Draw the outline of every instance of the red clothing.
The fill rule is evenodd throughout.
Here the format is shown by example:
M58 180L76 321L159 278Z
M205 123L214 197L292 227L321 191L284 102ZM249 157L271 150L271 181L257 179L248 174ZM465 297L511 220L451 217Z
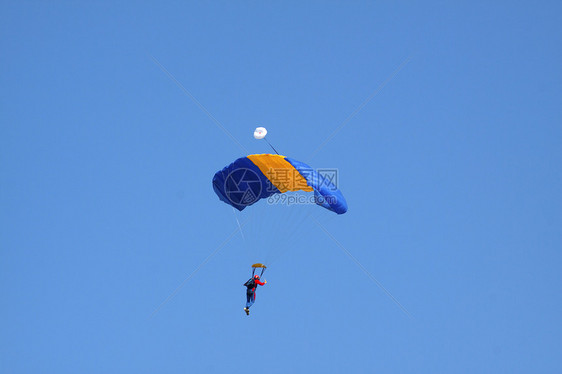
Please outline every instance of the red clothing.
M265 283L260 281L260 280L254 278L254 282L259 285L264 286L265 284ZM256 289L256 287L255 287L251 289L251 292L254 293Z

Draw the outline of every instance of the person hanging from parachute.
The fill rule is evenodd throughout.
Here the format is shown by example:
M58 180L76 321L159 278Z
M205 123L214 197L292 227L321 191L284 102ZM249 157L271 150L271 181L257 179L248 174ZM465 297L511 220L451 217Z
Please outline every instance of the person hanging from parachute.
M252 265L252 269L253 267L252 273L252 277L243 285L247 288L246 293L246 297L247 301L244 310L246 313L246 315L249 315L249 308L254 304L255 300L255 295L256 289L258 285L263 286L267 283L267 279L262 282L260 280L260 275L255 274L255 270L258 268L262 269L261 273L262 277L266 267L266 266L262 264L256 264Z
M264 139L276 154L253 154L238 158L231 163L215 173L212 180L212 186L219 200L229 205L240 212L253 205L274 195L300 191L313 194L313 203L339 215L345 214L348 209L347 203L342 193L330 178L324 177L319 171L300 161L279 154L266 138L267 130L259 126L254 132L254 139ZM247 302L244 310L249 316L249 309L255 301L255 293L258 285L264 286L267 282L259 281L266 267L262 264L253 264L252 278L243 285L247 287ZM262 268L260 277L255 274L256 268ZM240 231L242 226L238 223Z

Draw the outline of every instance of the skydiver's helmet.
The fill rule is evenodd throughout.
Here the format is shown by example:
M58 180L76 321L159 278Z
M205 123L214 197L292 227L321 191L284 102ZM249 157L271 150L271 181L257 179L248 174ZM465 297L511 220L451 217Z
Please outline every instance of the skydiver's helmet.
M260 276L259 275L255 275L254 278L254 279L259 280L260 278Z

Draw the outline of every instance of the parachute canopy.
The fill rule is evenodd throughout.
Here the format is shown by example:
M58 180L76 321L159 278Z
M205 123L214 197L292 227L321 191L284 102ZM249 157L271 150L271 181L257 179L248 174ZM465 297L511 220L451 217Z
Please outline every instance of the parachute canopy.
M347 204L343 195L333 183L308 165L301 162L281 155L265 154L256 154L240 158L216 173L213 178L213 188L219 199L241 211L247 207L253 205L261 199L267 198L275 194L283 194L290 191L301 191L314 192L314 203L338 214L344 214L347 210Z
M261 272L260 277L264 275L263 274L267 267L266 265L259 263L257 263L252 265L252 278L255 275L256 269L261 268Z

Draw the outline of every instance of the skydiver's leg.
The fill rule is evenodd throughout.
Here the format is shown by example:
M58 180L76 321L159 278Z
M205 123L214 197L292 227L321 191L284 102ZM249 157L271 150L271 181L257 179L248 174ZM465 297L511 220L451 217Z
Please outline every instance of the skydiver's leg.
M255 293L248 293L247 296L247 305L246 303L247 308L249 308L253 305L255 298Z

